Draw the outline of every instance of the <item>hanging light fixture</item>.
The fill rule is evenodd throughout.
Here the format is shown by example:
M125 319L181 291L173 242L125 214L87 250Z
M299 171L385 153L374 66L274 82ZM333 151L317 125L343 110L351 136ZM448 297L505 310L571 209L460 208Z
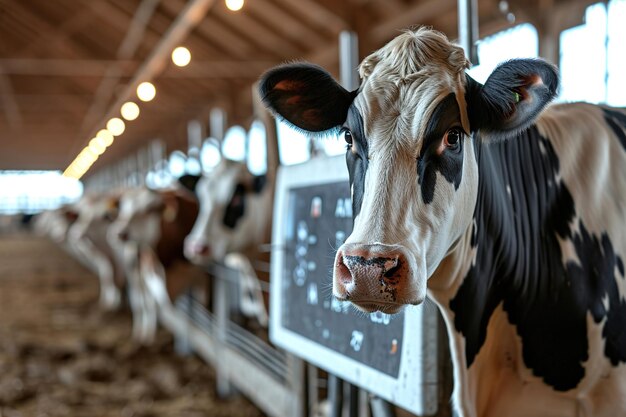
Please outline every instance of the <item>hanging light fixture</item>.
M151 83L146 81L138 85L136 92L139 99L145 102L151 101L156 96L156 90L155 86Z

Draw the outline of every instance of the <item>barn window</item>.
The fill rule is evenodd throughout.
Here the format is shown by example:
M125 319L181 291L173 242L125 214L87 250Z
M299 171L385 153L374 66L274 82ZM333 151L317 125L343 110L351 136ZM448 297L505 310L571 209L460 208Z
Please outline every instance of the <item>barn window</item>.
M560 38L561 52L560 62L561 78L561 93L560 100L567 101L577 101L581 100L618 106L626 106L626 98L623 93L626 89L626 73L624 69L626 62L626 56L623 52L623 46L626 41L626 28L623 23L626 18L626 1L610 1L607 8L603 2L587 7L585 14L585 24L563 31Z
M310 140L306 134L293 128L282 122L277 122L277 132L280 158L283 165L291 165L307 161L310 157Z
M200 159L203 171L205 172L209 172L218 165L221 159L221 155L219 146L219 142L213 138L209 138L204 141L200 153Z
M266 132L263 123L259 121L256 121L252 123L249 133L248 131L247 156L247 166L251 173L255 175L261 175L267 173L267 155Z
M246 158L246 141L247 131L241 126L234 126L226 131L222 145L222 155L226 158L237 161L244 161Z
M186 155L181 151L177 150L172 152L170 156L168 165L170 174L176 178L180 177L185 174L186 170L186 159L187 161Z
M35 213L45 210L58 208L62 205L75 202L82 196L83 186L80 181L63 176L60 171L0 171L0 214Z
M533 25L526 23L514 27L485 38L478 43L478 50L479 64L471 68L468 72L475 80L484 83L488 77L498 64L509 59L516 58L538 57L538 36L537 31Z

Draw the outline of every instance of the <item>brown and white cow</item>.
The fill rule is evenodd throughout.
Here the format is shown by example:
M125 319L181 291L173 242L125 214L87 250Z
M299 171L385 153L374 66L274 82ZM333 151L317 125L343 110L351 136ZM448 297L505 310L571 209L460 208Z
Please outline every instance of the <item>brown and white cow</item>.
M260 92L266 104L280 117L310 133L337 129L347 144L346 158L352 190L354 230L336 254L332 293L365 311L398 312L403 306L421 304L427 294L437 302L447 324L454 365L455 387L452 401L460 417L609 417L626 415L626 284L624 262L626 243L626 111L582 103L545 106L556 94L559 79L555 68L541 60L521 59L501 63L482 86L465 73L469 64L462 50L436 31L422 28L404 33L365 59L359 67L362 83L358 91L346 91L321 68L303 63L286 65L271 70L262 77Z
M125 262L129 271L128 279L130 304L133 311L133 334L136 339L145 343L150 343L156 333L158 304L169 304L189 285L193 278L202 273L199 269L190 267L183 254L184 239L191 230L198 214L198 204L194 194L181 188L162 190L152 190L145 187L140 187L124 193L120 201L120 214L110 232L126 245Z
M69 228L67 238L71 246L79 255L80 259L84 260L97 273L100 284L100 304L106 309L115 309L120 305L121 299L120 290L125 284L124 272L115 246L111 245L107 238L107 231L118 215L119 193L113 193L108 195L92 195L84 196L75 206L78 216Z

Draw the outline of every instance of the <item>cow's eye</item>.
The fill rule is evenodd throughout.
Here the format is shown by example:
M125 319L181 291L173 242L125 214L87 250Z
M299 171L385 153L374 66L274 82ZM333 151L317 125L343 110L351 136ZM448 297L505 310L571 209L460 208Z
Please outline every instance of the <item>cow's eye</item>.
M344 128L341 132L343 135L344 139L347 144L351 146L353 144L353 140L351 131L348 129Z
M444 138L444 143L446 147L453 148L457 147L461 139L463 134L461 130L458 128L452 128L446 132L446 134Z

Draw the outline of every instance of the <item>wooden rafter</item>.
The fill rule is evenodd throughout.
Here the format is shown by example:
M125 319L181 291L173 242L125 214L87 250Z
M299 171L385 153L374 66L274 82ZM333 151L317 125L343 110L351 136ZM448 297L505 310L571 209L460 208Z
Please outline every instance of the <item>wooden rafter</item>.
M160 0L142 0L129 24L124 38L117 51L116 58L119 60L127 60L133 57L143 38L148 23ZM91 126L100 114L103 113L113 94L114 88L118 83L123 74L123 67L122 63L117 63L108 67L101 82L96 91L94 99L92 103L84 117L79 131L79 135L83 135Z
M281 56L295 57L301 54L302 50L300 49L289 40L264 25L260 22L252 18L249 14L243 13L234 13L226 10L219 13L220 18L223 22L228 23L231 28L245 36L248 41L253 44L276 57Z
M273 25L275 31L295 41L299 44L304 45L310 50L316 49L328 42L328 40L321 36L318 32L303 24L292 15L288 13L282 8L269 1L251 1L246 6L255 17L265 22L266 25ZM276 22L281 22L277 26Z
M443 14L456 11L456 0L422 0L406 10L401 14L380 24L373 28L369 34L369 38L376 43L381 43L386 41L398 34L400 29L406 28L413 25L426 23Z
M18 105L14 95L12 86L9 77L2 72L2 68L0 66L0 99L2 100L4 111L9 126L13 131L20 129L22 126L22 119Z

